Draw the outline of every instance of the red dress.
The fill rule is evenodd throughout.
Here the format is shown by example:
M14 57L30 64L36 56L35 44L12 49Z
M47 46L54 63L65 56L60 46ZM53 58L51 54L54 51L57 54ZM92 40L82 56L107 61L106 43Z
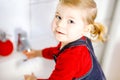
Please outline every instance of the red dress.
M45 79L48 80L72 80L73 78L77 78L83 76L91 69L92 65L92 59L90 54L86 46L73 46L75 47L71 47L62 52L57 58L56 64L54 69L52 73L49 78L50 79ZM60 47L60 43L57 47L52 47L44 49L42 52L43 57L50 59L53 59L53 55L58 53L60 50L59 51ZM39 79L37 80L41 80L43 79Z

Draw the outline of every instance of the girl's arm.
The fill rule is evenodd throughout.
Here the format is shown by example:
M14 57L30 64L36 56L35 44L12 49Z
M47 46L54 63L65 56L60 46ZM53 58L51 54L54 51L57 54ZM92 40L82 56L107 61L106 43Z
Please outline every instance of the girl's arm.
M38 57L42 57L50 59L53 59L53 55L58 53L59 51L60 44L59 42L58 46L54 47L51 47L40 50L29 50L31 51L24 50L23 53L24 54L29 58L27 59Z
M42 57L42 50L36 50L26 51L27 50L23 51L23 55L24 53L27 57L29 59L37 57Z

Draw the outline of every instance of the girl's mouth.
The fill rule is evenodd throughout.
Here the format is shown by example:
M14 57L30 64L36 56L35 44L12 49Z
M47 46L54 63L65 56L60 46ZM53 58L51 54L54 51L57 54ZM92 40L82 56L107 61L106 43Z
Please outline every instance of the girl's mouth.
M60 34L64 35L65 34L59 31L55 31L59 34Z

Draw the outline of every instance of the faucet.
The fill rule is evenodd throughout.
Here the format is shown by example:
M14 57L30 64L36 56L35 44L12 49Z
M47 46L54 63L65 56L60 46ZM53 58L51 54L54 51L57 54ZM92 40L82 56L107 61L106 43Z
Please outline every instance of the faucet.
M20 32L22 33L18 33L17 36L17 51L21 51L25 50L30 51L31 50L30 45L27 39L27 36L25 32Z
M13 50L14 47L12 41L11 40L7 38L7 36L6 32L5 32L1 30L0 31L0 55L3 56L7 56L11 54Z

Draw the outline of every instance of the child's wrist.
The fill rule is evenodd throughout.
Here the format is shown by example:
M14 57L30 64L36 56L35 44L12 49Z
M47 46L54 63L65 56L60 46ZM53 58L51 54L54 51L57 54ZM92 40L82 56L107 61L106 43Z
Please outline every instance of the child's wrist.
M37 50L37 55L35 56L42 57L42 51L41 50Z

